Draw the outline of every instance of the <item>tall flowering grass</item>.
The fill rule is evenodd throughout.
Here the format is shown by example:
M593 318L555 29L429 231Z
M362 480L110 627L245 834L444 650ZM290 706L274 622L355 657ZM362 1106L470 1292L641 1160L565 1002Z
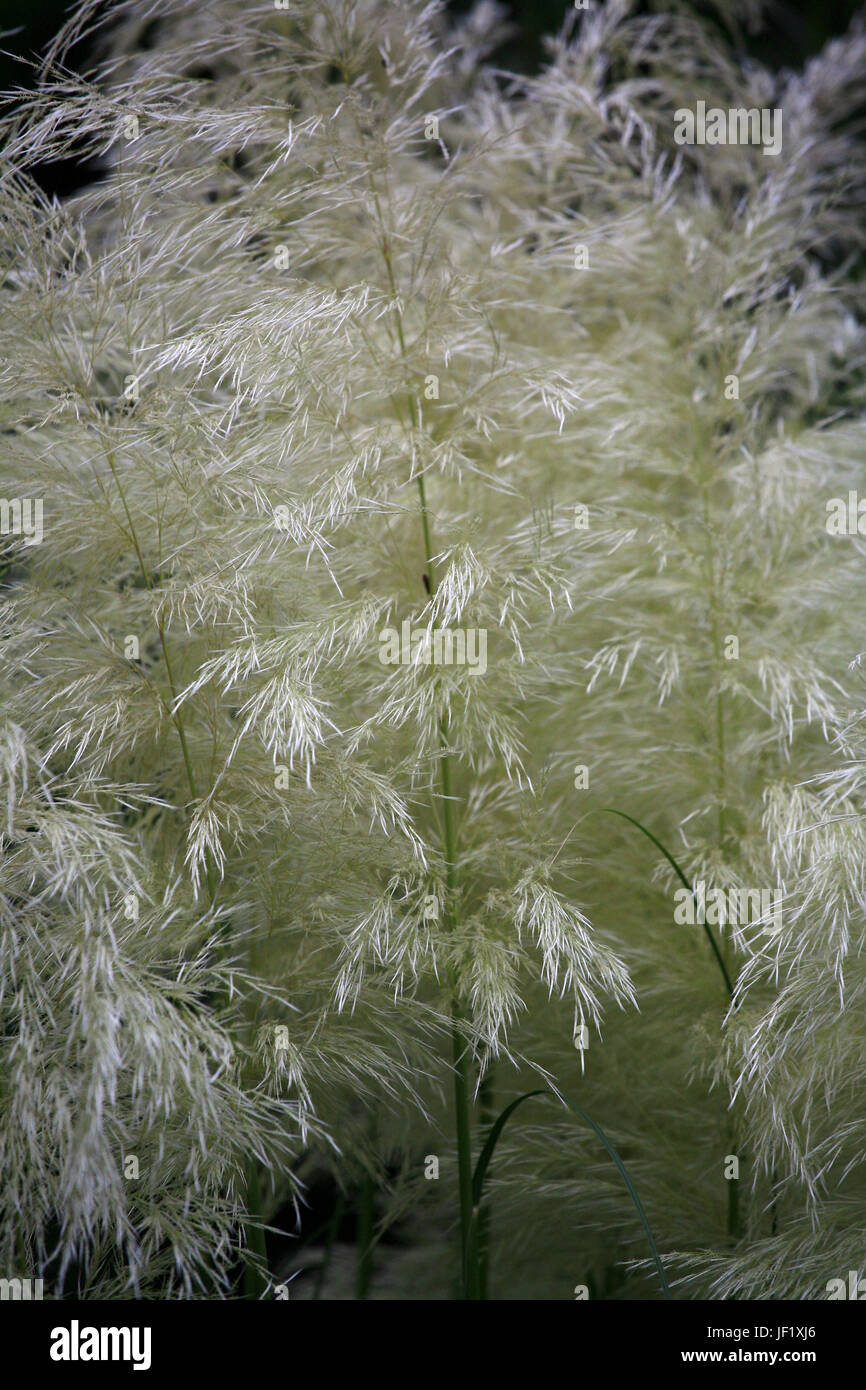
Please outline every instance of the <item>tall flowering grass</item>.
M82 6L48 57L39 90L6 118L0 201L4 257L0 493L43 500L43 536L4 536L2 941L3 1083L0 1098L4 1264L94 1297L274 1293L263 1232L322 1169L359 1203L358 1293L375 1287L379 1237L410 1210L451 1225L423 1265L428 1294L660 1297L660 1261L679 1296L809 1297L856 1265L862 1131L860 725L849 661L862 643L863 542L827 533L827 500L857 490L862 468L864 150L855 121L866 34L857 28L799 73L778 76L738 61L718 30L675 11L638 18L620 1L569 17L538 78L501 75L486 62L503 22L491 4L456 24L439 4L299 0L288 9L223 0L207 8L159 1ZM696 103L783 111L783 147L677 144L674 112ZM781 893L784 922L674 924L674 890L695 883ZM73 151L101 162L101 177L62 204L43 195L27 170ZM73 77L62 63L67 44L92 30L103 57L93 76ZM553 1103L523 1106L490 1126L530 1086Z

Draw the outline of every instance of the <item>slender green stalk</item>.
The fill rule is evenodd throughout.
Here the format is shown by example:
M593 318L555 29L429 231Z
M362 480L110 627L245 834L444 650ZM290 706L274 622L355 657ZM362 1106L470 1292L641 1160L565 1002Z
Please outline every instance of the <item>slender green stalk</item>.
M355 1294L357 1300L367 1299L372 1271L372 1267L375 1188L371 1174L365 1171L358 1194L357 1213L356 1249L357 1255Z
M180 711L176 710L177 690L162 618L156 618L156 624L171 697L171 704L168 708L168 713L178 735L188 784L192 800L197 801L196 783L184 724ZM123 487L117 472L113 451L109 450L107 454L108 463L117 487L127 521L131 541L135 551L144 585L149 592L153 592L152 580L144 559ZM213 906L216 895L216 885L209 853L205 861L206 876L210 901Z
M491 1223L491 1209L489 1199L483 1203L477 1216L478 1238L478 1267L479 1299L486 1301L489 1296ZM479 1106L481 1123L486 1126L491 1125L494 1119L494 1091L492 1070L489 1066L479 1089Z
M738 1239L740 1234L739 1199L738 1178L728 1179L727 1230L728 1236L734 1244Z
M467 1044L461 1028L462 1013L457 992L457 982L455 978L452 982L452 1040L460 1215L461 1247L464 1269L464 1296L472 1301L479 1298L477 1250L468 1255L473 1221L470 1070ZM448 753L440 755L440 769L444 816L447 902L446 907L446 922L448 930L454 930L454 903L457 886L456 856L457 852L456 832L452 802L451 763Z
M18 1225L15 1232L16 1257L18 1263L16 1273L19 1277L32 1277L34 1267L30 1243L22 1227Z
M702 490L704 525L706 537L706 565L710 603L711 657L715 722L716 788L717 802L717 842L720 853L724 845L727 832L726 808L727 790L725 719L721 672L721 629L719 619L719 583L710 517L708 488L705 484ZM738 1178L728 1179L727 1212L727 1233L730 1241L735 1244L740 1234L740 1219ZM732 1120L731 1131L731 1148L739 1159L736 1125ZM731 951L729 946L724 953L730 958Z
M244 1297L249 1300L258 1300L267 1287L267 1280L265 1272L267 1268L267 1256L265 1232L255 1215L261 1212L262 1204L258 1168L255 1160L251 1159L246 1166L246 1186L245 1203L248 1210L253 1214L255 1219L245 1222L245 1231L248 1250L261 1264L246 1261L244 1266L243 1281Z
M342 1190L338 1190L334 1208L327 1223L326 1239L324 1255L318 1270L312 1298L316 1300L320 1299L326 1277L332 1260L334 1244L340 1227L345 1205L345 1199Z
M473 1227L470 1063L462 1026L462 1013L458 993L458 981L453 977L451 1009L455 1115L458 1164L461 1247L464 1272L464 1296L473 1301L479 1297L479 1275L477 1250L467 1259ZM458 888L458 850L448 723L443 717L439 725L439 773L443 810L446 893L445 916L447 929L453 932ZM432 531L423 473L417 476L425 562L424 586L431 597L435 594L438 582L434 567ZM406 362L407 354L402 315L400 311L389 243L383 231L381 249L393 301L395 322L402 362ZM419 424L415 401L407 390L407 404L412 428ZM373 191L381 228L382 221L378 195Z

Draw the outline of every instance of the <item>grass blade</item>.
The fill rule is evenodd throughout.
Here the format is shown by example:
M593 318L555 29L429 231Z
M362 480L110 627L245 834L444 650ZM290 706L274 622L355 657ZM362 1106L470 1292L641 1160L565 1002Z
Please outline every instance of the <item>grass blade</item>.
M492 1125L475 1167L472 1183L473 1206L469 1240L464 1255L464 1261L468 1260L475 1237L484 1181L495 1147L510 1116L522 1103L534 1097L561 1098L549 1089L540 1089L522 1094L506 1106ZM664 1300L671 1300L671 1294L659 1253L644 1208L624 1163L602 1129L583 1108L566 1096L561 1096L566 1105L590 1126L609 1154L623 1179L646 1235L662 1286Z
M589 1114L567 1096L563 1096L566 1105L590 1126L602 1143L614 1162L628 1190L644 1230L662 1286L664 1300L671 1300L671 1294L657 1247L645 1211L629 1174L622 1160L602 1129Z
M657 837L640 822L629 815L613 808L605 808L604 813L616 815L629 822L641 831L658 849L670 864L689 893L694 894L694 889L687 879L677 862ZM722 974L730 997L733 998L734 990L727 968L720 952L715 938L706 921L702 925Z
M484 1179L497 1142L506 1123L515 1109L525 1101L533 1097L551 1095L547 1088L536 1090L523 1094L506 1106L492 1126L477 1162L472 1183L473 1210L478 1210L482 1196Z

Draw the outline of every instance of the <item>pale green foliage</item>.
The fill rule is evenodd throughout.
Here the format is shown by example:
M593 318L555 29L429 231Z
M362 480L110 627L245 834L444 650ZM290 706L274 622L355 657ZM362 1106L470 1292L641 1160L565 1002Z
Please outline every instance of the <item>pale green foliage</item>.
M510 1064L574 1086L625 1155L672 1269L715 1295L804 1297L856 1263L846 1229L863 1206L862 848L860 763L849 732L845 769L804 789L833 763L828 735L849 719L848 671L866 591L860 544L825 534L825 501L857 486L862 454L862 282L847 272L863 249L864 146L844 132L866 51L862 32L781 82L735 62L717 36L679 13L634 20L621 2L570 19L540 78L497 83L481 62L500 17L488 6L453 31L435 4L298 0L287 13L228 0L204 7L157 0L144 47L137 4L119 5L100 82L78 81L59 70L5 133L2 494L45 498L43 543L8 542L6 787L10 820L4 851L4 1200L31 1263L45 1262L49 1223L88 1290L217 1286L238 1245L239 1175L252 1159L274 1177L268 1210L291 1188L292 1155L308 1143L342 1175L402 1155L389 1215L437 1197L417 1181L416 1153L451 1152L439 1126L450 1008L478 1067L511 1090ZM563 1297L585 1273L645 1253L628 1199L587 1136L551 1105L543 1123L509 1131L494 1166L498 1283ZM673 925L673 877L638 835L600 812L615 805L654 828L695 880L784 891L785 930L729 929L722 949L739 989L732 1008L702 932ZM783 108L784 151L673 145L673 110L696 101ZM381 631L484 629L488 669L379 661ZM107 176L63 205L48 204L20 172L75 142L105 157ZM742 1154L740 1230L725 1229L724 1155ZM124 1186L121 1161L139 1153L145 1180ZM119 906L133 888L143 901L134 923ZM576 763L590 767L589 792L573 788ZM66 40L99 12L85 4ZM631 1296L656 1293L633 1271Z

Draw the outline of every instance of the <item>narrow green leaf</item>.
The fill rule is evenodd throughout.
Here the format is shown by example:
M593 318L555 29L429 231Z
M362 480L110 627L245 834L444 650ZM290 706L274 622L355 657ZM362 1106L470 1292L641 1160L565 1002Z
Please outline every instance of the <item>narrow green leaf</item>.
M472 1184L473 1209L470 1230L464 1255L464 1264L469 1257L475 1233L485 1177L494 1151L505 1125L513 1112L525 1101L534 1097L560 1098L549 1089L538 1089L521 1095L507 1105L492 1125L475 1167ZM661 1282L664 1299L671 1300L671 1293L645 1211L629 1174L622 1160L602 1129L585 1110L567 1097L563 1096L564 1103L591 1127L611 1157L624 1181L646 1235Z
M477 1162L472 1183L473 1208L477 1208L480 1204L485 1175L498 1139L509 1117L520 1104L532 1097L551 1094L547 1089L540 1089L523 1094L506 1106L492 1126Z
M677 862L656 836L637 820L629 815L613 808L604 808L604 813L612 814L620 817L635 826L655 845L668 861L685 887L690 893L694 894L694 889L687 879ZM704 922L702 925L722 974L730 997L733 997L734 989L727 968L719 950L716 940L708 924Z
M645 1211L629 1174L618 1153L601 1128L590 1115L568 1097L562 1096L566 1104L589 1124L612 1158L626 1185L646 1235L662 1286L664 1299L671 1300L671 1294L664 1270Z

